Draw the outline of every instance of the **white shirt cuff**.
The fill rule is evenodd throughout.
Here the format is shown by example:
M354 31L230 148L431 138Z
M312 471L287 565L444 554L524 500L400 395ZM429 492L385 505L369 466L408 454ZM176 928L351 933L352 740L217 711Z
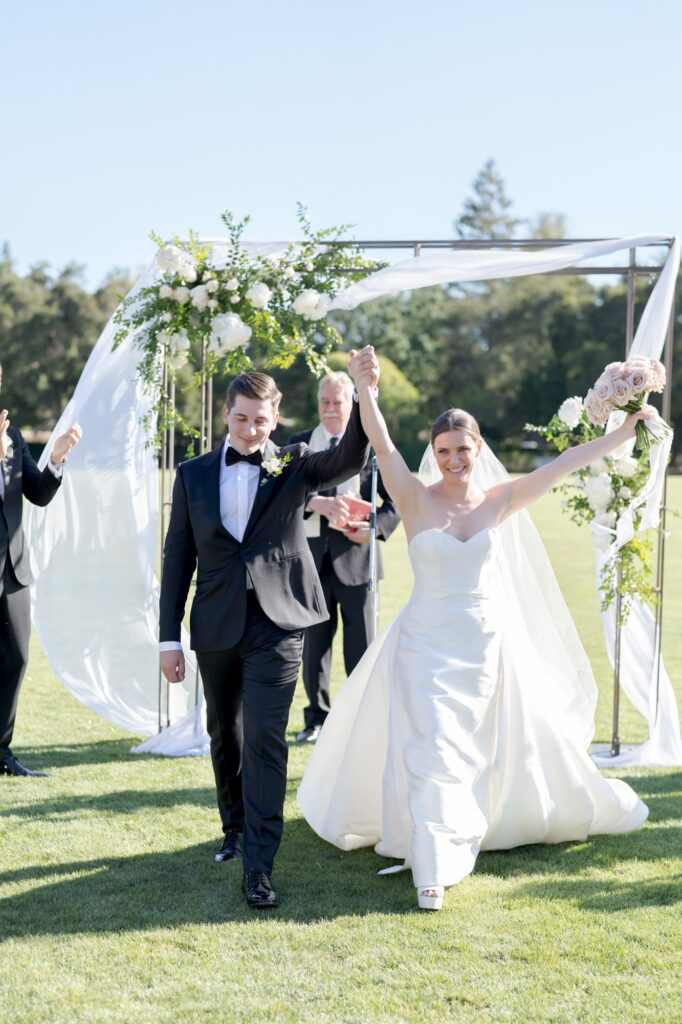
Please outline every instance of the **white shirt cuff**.
M55 477L59 479L62 477L64 468L64 463L57 465L53 462L51 456L48 460L48 466L50 470Z
M159 643L159 652L171 651L178 650L182 651L182 645L180 642L172 641L165 641Z

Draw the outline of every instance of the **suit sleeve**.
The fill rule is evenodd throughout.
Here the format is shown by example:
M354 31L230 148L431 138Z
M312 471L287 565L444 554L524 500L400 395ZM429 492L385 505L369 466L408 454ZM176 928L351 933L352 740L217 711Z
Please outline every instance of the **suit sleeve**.
M382 505L377 510L377 537L381 540L387 540L397 527L401 521L401 517L393 501L385 487L382 480L381 475L378 475L377 490L382 499Z
M61 483L61 478L55 476L47 465L41 471L33 458L27 444L19 431L15 430L13 439L21 446L22 473L22 493L31 503L40 506L47 506L58 490Z
M369 452L369 444L360 420L359 404L354 401L350 418L342 439L336 449L320 452L311 452L308 448L303 455L303 469L308 490L320 490L334 487L360 472L366 463Z
M197 559L196 547L189 517L187 497L181 466L177 470L173 491L171 515L164 546L162 578L160 600L160 642L171 641L180 641L182 623L184 616L186 602Z

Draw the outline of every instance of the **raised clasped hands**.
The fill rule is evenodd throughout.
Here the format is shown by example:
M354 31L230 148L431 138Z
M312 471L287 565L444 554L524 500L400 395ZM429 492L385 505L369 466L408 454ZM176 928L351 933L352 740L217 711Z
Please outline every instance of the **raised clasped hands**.
M0 413L0 459L4 459L7 455L11 446L11 440L8 434L8 430L10 423L8 412L8 410L4 409Z
M63 463L70 452L80 440L82 436L82 428L77 424L73 424L65 433L56 439L51 456L51 460L55 465L59 465Z
M358 389L364 386L374 389L378 384L380 373L380 367L373 346L367 345L361 351L351 350L349 356L348 372Z

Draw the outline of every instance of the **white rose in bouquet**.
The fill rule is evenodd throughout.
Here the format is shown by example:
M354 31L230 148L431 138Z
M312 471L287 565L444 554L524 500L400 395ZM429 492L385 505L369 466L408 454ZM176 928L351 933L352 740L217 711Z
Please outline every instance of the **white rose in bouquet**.
M272 292L266 284L260 282L250 286L246 292L246 297L253 307L257 309L262 309L266 308L272 296Z
M169 312L164 312L160 317L160 321L164 323L169 323L171 322L173 318L171 313Z
M616 512L602 512L594 517L593 522L608 529L612 529L615 527L616 519Z
M631 455L626 454L615 460L613 468L615 473L624 478L630 478L634 476L638 469L638 461Z
M604 473L595 476L590 476L584 482L583 486L589 505L596 514L605 511L608 505L613 498L614 494L608 474Z
M201 311L207 308L209 299L209 294L207 286L203 284L200 284L191 289L191 300L192 304L197 310Z
M296 275L294 268L290 266L286 266L283 271L283 277L288 280L295 279Z
M561 405L557 413L558 418L567 426L571 429L574 429L580 421L583 407L582 399L577 396L565 399Z
M624 499L628 499L632 496L632 492L630 488L624 485L619 488L617 493L618 497Z
M175 245L166 245L157 252L156 259L157 265L163 274L171 277L178 276L191 283L196 279L196 270L194 262L190 256Z
M320 293L314 289L306 289L299 294L294 301L293 306L294 311L305 319L315 321L322 319L327 315L331 301L327 295Z
M241 296L236 292L234 292L230 294L229 300L232 304L236 304L240 302L241 300Z
M600 458L589 464L589 475L596 476L609 473L609 468L605 458Z
M224 313L216 315L213 319L210 340L211 346L220 354L248 343L252 333L251 328L243 322L236 313Z
M239 282L237 278L231 278L226 282L225 287L227 291L234 291L238 290L239 286Z
M180 304L186 304L190 299L190 290L185 286L177 286L172 293L172 298Z
M179 369L187 363L190 346L190 341L185 330L171 336L169 350L170 364L173 369Z
M214 310L218 308L219 304L217 300L215 299L210 299L207 304L210 310Z
M173 290L168 284L162 284L159 289L159 297L163 299L171 298Z
M219 288L219 282L213 278L209 278L206 283L206 287L209 293L215 293Z

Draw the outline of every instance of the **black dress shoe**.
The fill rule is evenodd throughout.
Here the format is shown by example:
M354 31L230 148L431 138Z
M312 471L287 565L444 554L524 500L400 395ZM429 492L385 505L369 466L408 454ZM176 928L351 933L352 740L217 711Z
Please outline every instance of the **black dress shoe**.
M235 829L229 829L225 835L219 850L215 853L214 858L216 862L221 862L239 858L242 856L242 848L243 836L242 832Z
M256 909L264 909L278 907L278 902L276 893L273 888L269 877L266 873L257 871L247 871L244 876L243 887L245 892L248 905Z
M22 765L14 755L10 754L0 760L0 775L6 775L20 777L48 777L49 773L33 770Z

